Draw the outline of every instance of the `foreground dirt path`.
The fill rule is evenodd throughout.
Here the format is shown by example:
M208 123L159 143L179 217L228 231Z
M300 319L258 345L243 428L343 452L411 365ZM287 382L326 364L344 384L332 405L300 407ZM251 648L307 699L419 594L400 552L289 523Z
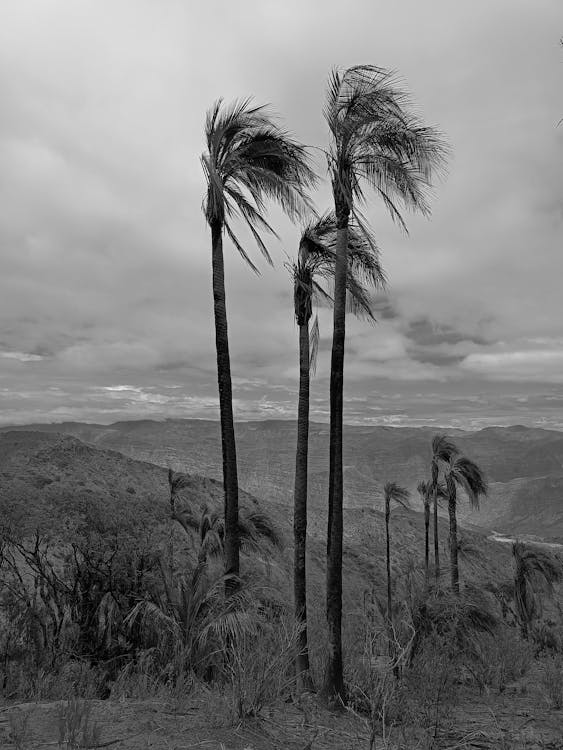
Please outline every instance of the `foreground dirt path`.
M326 713L324 724L317 715L311 725L303 711L291 706L265 713L259 720L248 721L241 725L226 726L219 715L214 715L212 702L204 705L199 700L174 709L156 701L88 701L91 710L89 728L99 728L89 747L113 747L119 750L184 750L199 748L206 750L315 750L338 747L344 750L365 746L365 731L360 720L345 715L340 717ZM0 749L5 750L46 750L50 748L71 748L66 741L60 742L62 727L60 702L26 703L0 708Z
M103 748L108 747L127 750L369 750L369 734L365 721L349 713L334 715L319 708L314 700L301 707L288 704L276 709L264 711L260 719L230 726L226 702L213 693L173 703L155 700L88 701L90 738L88 745L67 743L72 726L72 713L67 702L26 703L0 706L0 749L5 750L71 750L77 747ZM532 675L508 687L502 694L491 693L478 696L468 692L444 719L434 748L442 750L563 750L563 710L551 710ZM399 728L389 728L384 738L379 734L374 747L378 750L386 749L417 750L427 747L411 732L408 739ZM75 703L77 714L85 710ZM81 742L80 732L75 740Z

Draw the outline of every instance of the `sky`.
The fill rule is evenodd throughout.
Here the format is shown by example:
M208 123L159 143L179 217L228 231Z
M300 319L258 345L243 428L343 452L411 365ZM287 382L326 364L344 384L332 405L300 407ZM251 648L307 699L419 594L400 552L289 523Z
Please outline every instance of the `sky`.
M431 219L405 213L409 234L400 231L371 193L365 210L380 247L390 286L375 299L376 325L348 318L345 375L345 422L359 424L455 426L470 429L493 425L523 424L563 429L563 123L563 3L559 0L402 0L393 4L376 0L255 0L195 2L184 0L3 0L0 17L0 425L73 420L106 423L124 419L179 417L218 418L211 280L210 237L200 208L205 187L200 161L205 113L215 100L252 96L258 104L267 103L294 137L308 145L322 182L312 196L320 212L332 205L322 151L329 143L322 112L328 75L332 69L365 63L396 70L424 122L444 132L452 151L446 176L435 185ZM236 419L295 418L298 380L297 331L292 308L292 282L284 264L295 255L301 231L271 206L270 217L281 237L268 242L276 267L260 264L261 276L254 275L225 240L227 300ZM312 418L327 422L332 311L320 309L321 348L311 396ZM261 257L248 240L253 259Z

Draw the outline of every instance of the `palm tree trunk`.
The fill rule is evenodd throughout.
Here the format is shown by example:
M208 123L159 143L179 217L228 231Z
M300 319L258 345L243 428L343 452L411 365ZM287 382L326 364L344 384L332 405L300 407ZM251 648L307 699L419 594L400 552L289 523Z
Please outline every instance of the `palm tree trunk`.
M438 584L440 576L439 542L438 533L438 513L437 490L437 486L434 489L434 495L433 499L434 505L433 509L434 513L434 546L435 568L435 579Z
M389 532L390 512L390 502L386 497L385 516L386 538L386 564L387 586L387 608L388 630L388 653L390 658L394 660L395 655L392 606L392 591L391 574L390 551L390 536Z
M223 469L225 526L224 541L225 574L235 577L228 579L225 585L227 594L238 588L239 564L239 546L238 485L236 449L232 403L232 389L228 338L222 240L222 225L220 221L215 221L211 224L212 242L212 280L216 342L217 368L221 430Z
M450 561L451 583L452 591L459 596L459 579L458 556L457 528L456 509L456 492L455 487L448 487L448 505L450 533Z
M392 621L392 601L391 578L390 553L390 543L389 530L390 510L389 503L387 500L385 511L386 542L386 562L387 584L387 615L390 624Z
M424 507L425 538L425 580L428 585L429 573L429 536L430 514L430 507L428 501Z
M306 554L308 473L309 401L310 377L309 327L308 321L299 327L299 347L300 377L298 407L297 439L294 496L294 595L295 617L299 630L297 641L296 669L299 687L308 691L315 691L310 672L307 636L306 566Z
M327 552L327 586L328 660L323 695L327 703L334 705L345 703L346 698L343 675L342 640L342 563L343 541L343 471L342 462L343 440L343 389L347 258L349 209L346 204L337 208L337 232L334 299L334 325L331 364L330 395L330 438Z

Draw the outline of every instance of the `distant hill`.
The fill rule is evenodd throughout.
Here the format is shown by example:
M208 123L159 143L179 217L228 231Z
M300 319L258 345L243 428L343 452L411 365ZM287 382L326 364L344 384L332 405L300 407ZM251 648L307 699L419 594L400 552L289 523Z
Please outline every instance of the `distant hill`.
M460 514L463 521L507 534L536 536L563 543L563 436L561 432L520 426L487 428L474 432L447 430L463 451L485 470L490 484L490 497L484 500L480 513L469 513L461 503ZM72 423L9 428L13 430L36 430L49 433L64 432L98 448L111 449L130 457L179 471L199 474L221 480L220 430L218 422L202 420L122 421L111 425ZM431 437L438 431L434 428L345 426L344 458L345 474L345 504L347 508L380 507L382 486L387 481L396 481L410 488L417 503L415 487L420 480L428 476ZM261 498L284 505L292 505L296 428L294 421L268 420L256 422L241 422L236 425L240 481L242 487ZM321 511L326 505L328 462L328 425L312 423L310 439L310 505Z

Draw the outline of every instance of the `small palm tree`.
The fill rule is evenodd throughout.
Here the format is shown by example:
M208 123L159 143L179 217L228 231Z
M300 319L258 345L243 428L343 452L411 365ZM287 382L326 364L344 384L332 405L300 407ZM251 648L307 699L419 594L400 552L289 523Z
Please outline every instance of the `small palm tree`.
M435 436L432 440L431 479L433 507L434 531L435 578L437 583L439 582L440 574L439 544L438 529L438 507L440 470L444 464L449 464L451 458L459 453L458 449L452 441L445 435L441 434Z
M549 596L553 596L554 584L563 578L563 565L549 552L540 548L527 546L518 540L512 547L514 570L514 596L517 613L523 637L527 640L533 620L541 611L541 600L540 593L545 593Z
M389 623L390 629L392 629L392 586L391 575L390 552L390 537L389 528L391 507L391 503L395 502L406 508L410 494L408 490L400 486L394 482L385 483L384 490L385 514L386 540L386 562L387 584L387 616ZM390 649L392 649L392 643L390 640ZM389 654L392 655L392 650Z
M458 485L464 490L472 508L478 509L480 498L487 495L487 486L483 472L478 465L466 457L453 454L445 469L445 476L450 528L450 566L452 591L459 595L459 576L457 522L456 514L457 490Z
M311 330L309 326L315 301L331 304L332 300L329 289L334 276L336 224L333 214L327 214L308 225L302 233L297 260L289 266L293 278L294 294L294 312L299 331L299 365L300 371L294 497L294 599L296 620L301 626L298 631L297 672L304 688L308 690L315 689L310 676L307 635L306 568L308 438L309 434L310 388L310 376L315 367L319 333L316 317ZM384 286L384 276L374 241L365 237L356 227L351 227L349 239L349 251L350 261L347 285L350 309L358 315L373 319L367 287Z
M231 222L237 215L244 220L265 260L272 262L261 233L276 234L264 216L264 199L274 199L291 218L298 218L311 208L304 191L315 182L315 176L308 163L304 147L289 137L273 120L264 107L253 106L248 99L225 106L221 100L217 101L207 114L205 129L207 149L201 160L208 186L202 208L211 231L212 253L212 278L223 463L223 477L225 496L225 570L230 589L236 588L239 570L238 481L232 398L232 390L224 276L223 233L227 235L248 265L257 273L257 269L235 234Z
M329 703L345 702L341 635L342 599L343 479L342 455L343 445L343 386L345 333L346 286L348 262L348 239L350 219L354 217L359 227L366 227L357 207L365 200L364 185L373 188L393 217L405 229L405 224L397 204L429 214L427 194L433 172L444 162L445 150L441 138L432 128L424 127L409 110L409 98L398 88L393 73L373 66L364 65L351 67L342 73L335 70L330 77L324 114L330 130L330 145L327 157L334 201L337 229L334 300L334 327L331 362L330 399L330 446L327 557L327 609L329 656L323 693Z
M221 558L224 554L225 532L224 514L206 506L202 509L201 516L195 515L188 509L178 508L178 498L181 491L189 488L193 481L188 474L178 473L169 470L169 478L171 519L179 524L187 535L194 532L199 536L198 561L207 564L208 558ZM269 516L258 509L248 509L243 506L239 515L239 528L240 546L243 552L260 557L269 557L274 549L283 549L283 539Z

